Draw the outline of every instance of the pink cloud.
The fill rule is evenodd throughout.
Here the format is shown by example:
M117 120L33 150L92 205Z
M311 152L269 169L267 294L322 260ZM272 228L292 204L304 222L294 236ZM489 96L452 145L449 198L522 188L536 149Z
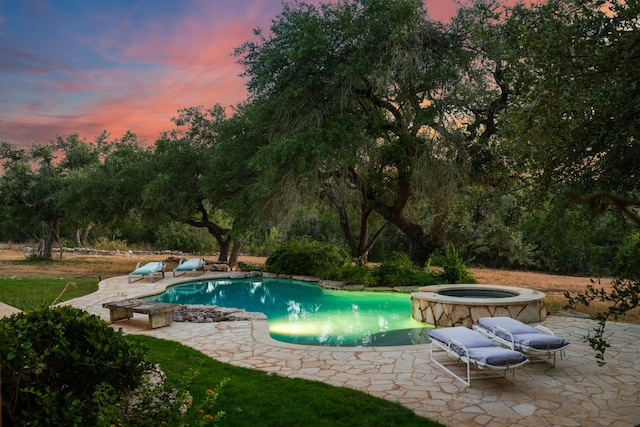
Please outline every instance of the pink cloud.
M76 38L102 62L96 63L93 69L75 69L64 63L57 63L34 54L9 52L4 59L0 50L0 67L6 65L36 72L63 74L33 85L39 88L35 99L17 101L11 105L11 113L0 116L0 139L28 143L48 141L56 136L77 133L90 140L105 129L114 136L120 136L129 130L137 134L140 139L152 144L162 131L174 127L170 120L180 108L201 105L209 107L217 103L229 108L247 97L243 79L238 76L243 70L233 55L233 49L253 38L253 28L259 27L266 31L281 9L280 1L268 0L242 1L240 6L230 2L215 8L209 0L195 0L189 3L189 14L179 14L164 21L131 21L136 7L142 8L145 3L140 1L124 16L113 15L100 17L98 24L110 31L95 31L96 36L77 34ZM431 0L426 2L431 19L449 20L457 8L453 0Z

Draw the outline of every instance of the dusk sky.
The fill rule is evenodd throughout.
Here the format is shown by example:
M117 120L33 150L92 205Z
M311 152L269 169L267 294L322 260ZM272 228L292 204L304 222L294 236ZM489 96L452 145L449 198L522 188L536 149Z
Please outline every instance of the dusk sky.
M253 38L253 29L258 27L266 31L283 8L280 0L0 0L0 140L22 145L47 141L74 133L91 140L105 129L115 138L121 137L128 129L152 144L162 131L172 128L171 120L180 108L199 105L210 107L217 103L227 107L245 100L247 95L233 49ZM430 18L446 21L456 12L455 0L426 0Z

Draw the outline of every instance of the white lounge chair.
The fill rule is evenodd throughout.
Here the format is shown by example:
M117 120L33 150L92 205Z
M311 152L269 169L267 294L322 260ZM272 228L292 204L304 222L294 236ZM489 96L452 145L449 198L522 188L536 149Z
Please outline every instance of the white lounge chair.
M140 266L141 262L138 262L135 270L128 275L128 282L131 283L135 276L141 276L136 280L140 280L146 277L150 277L151 281L157 276L163 278L164 278L165 262L149 262L142 266Z
M477 319L477 324L473 326L474 329L489 338L513 350L520 351L537 360L546 360L550 362L551 356L553 356L553 367L556 363L556 355L559 353L562 357L569 342L562 338L556 336L550 329L540 325L533 327L510 317L486 317ZM544 355L546 359L539 357Z
M522 353L497 346L489 339L474 330L464 327L446 327L448 328L433 329L429 333L431 340L431 360L447 372L468 386L471 386L471 368L474 368L475 377L489 378L506 377L507 372L511 370L513 382L515 378L515 369L524 365L529 361ZM444 350L448 357L456 360L452 362L440 362L434 358L434 345ZM466 365L466 376L461 376L446 367L454 363L462 363ZM501 375L495 376L500 371ZM481 370L486 371L481 374Z
M195 272L201 268L204 274L206 262L203 258L193 258L185 261L184 259L180 259L178 266L173 269L173 277L177 277L180 273L185 274L188 272Z

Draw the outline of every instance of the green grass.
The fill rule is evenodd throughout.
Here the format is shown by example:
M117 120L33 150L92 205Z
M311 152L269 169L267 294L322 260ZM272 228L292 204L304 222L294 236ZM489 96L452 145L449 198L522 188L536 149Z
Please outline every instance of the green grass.
M149 348L148 361L159 364L172 384L185 386L194 398L195 406L204 401L208 389L215 389L222 379L229 378L229 383L224 386L211 413L221 410L226 412L220 426L276 426L280 427L306 425L311 426L441 426L443 425L419 416L399 404L374 397L365 393L346 388L335 387L320 382L297 379L284 378L261 371L242 368L216 361L200 352L175 342L131 334L130 339L143 343ZM52 279L30 278L14 279L0 278L0 301L21 309L27 309L51 304L67 286L60 300L68 300L94 292L97 288L97 279ZM189 412L187 422L191 425L199 425L197 414Z
M57 302L64 301L83 296L96 291L98 288L98 279L76 278L55 279L49 278L0 278L0 301L12 306L23 310L43 306L49 306L58 298ZM64 294L60 295L64 289Z
M439 426L443 425L419 416L399 404L374 397L365 393L346 388L335 387L319 382L300 379L284 378L261 371L248 369L218 362L195 350L177 343L145 336L132 336L131 338L149 347L148 360L153 363L159 363L171 384L181 384L188 380L188 388L193 396L196 405L204 400L207 390L215 388L224 377L230 380L221 390L213 412L220 410L227 412L220 424L226 426L297 426L301 425L318 426ZM196 424L195 414L190 414L193 418L186 420L191 426Z

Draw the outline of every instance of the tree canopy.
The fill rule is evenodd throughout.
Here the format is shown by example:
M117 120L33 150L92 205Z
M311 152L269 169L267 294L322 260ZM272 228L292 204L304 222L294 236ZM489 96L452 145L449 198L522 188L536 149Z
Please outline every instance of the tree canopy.
M273 23L268 37L256 29L258 41L246 43L236 50L245 71L252 100L261 102L270 113L268 124L269 143L257 154L278 171L279 180L273 183L274 188L298 188L297 194L322 187L330 178L358 190L367 206L404 232L412 243L412 260L422 265L433 252L444 244L444 229L456 194L470 176L470 150L478 144L485 144L492 131L489 101L501 96L499 86L485 81L492 73L476 74L473 66L474 56L463 49L462 40L439 23L427 20L422 1L414 0L359 0L315 6L303 3L285 4L282 13ZM481 88L476 92L461 89L470 79ZM478 107L473 111L464 105L472 101Z
M513 148L510 152L514 158L526 164L526 169L546 188L560 185L587 196L586 200L594 207L602 207L601 202L609 200L624 208L640 202L622 203L628 197L637 197L637 184L640 171L640 84L637 77L640 64L640 9L638 1L612 2L600 0L550 0L539 4L519 5L510 10L502 26L508 45L509 74L513 95L508 113L505 117L505 141Z

